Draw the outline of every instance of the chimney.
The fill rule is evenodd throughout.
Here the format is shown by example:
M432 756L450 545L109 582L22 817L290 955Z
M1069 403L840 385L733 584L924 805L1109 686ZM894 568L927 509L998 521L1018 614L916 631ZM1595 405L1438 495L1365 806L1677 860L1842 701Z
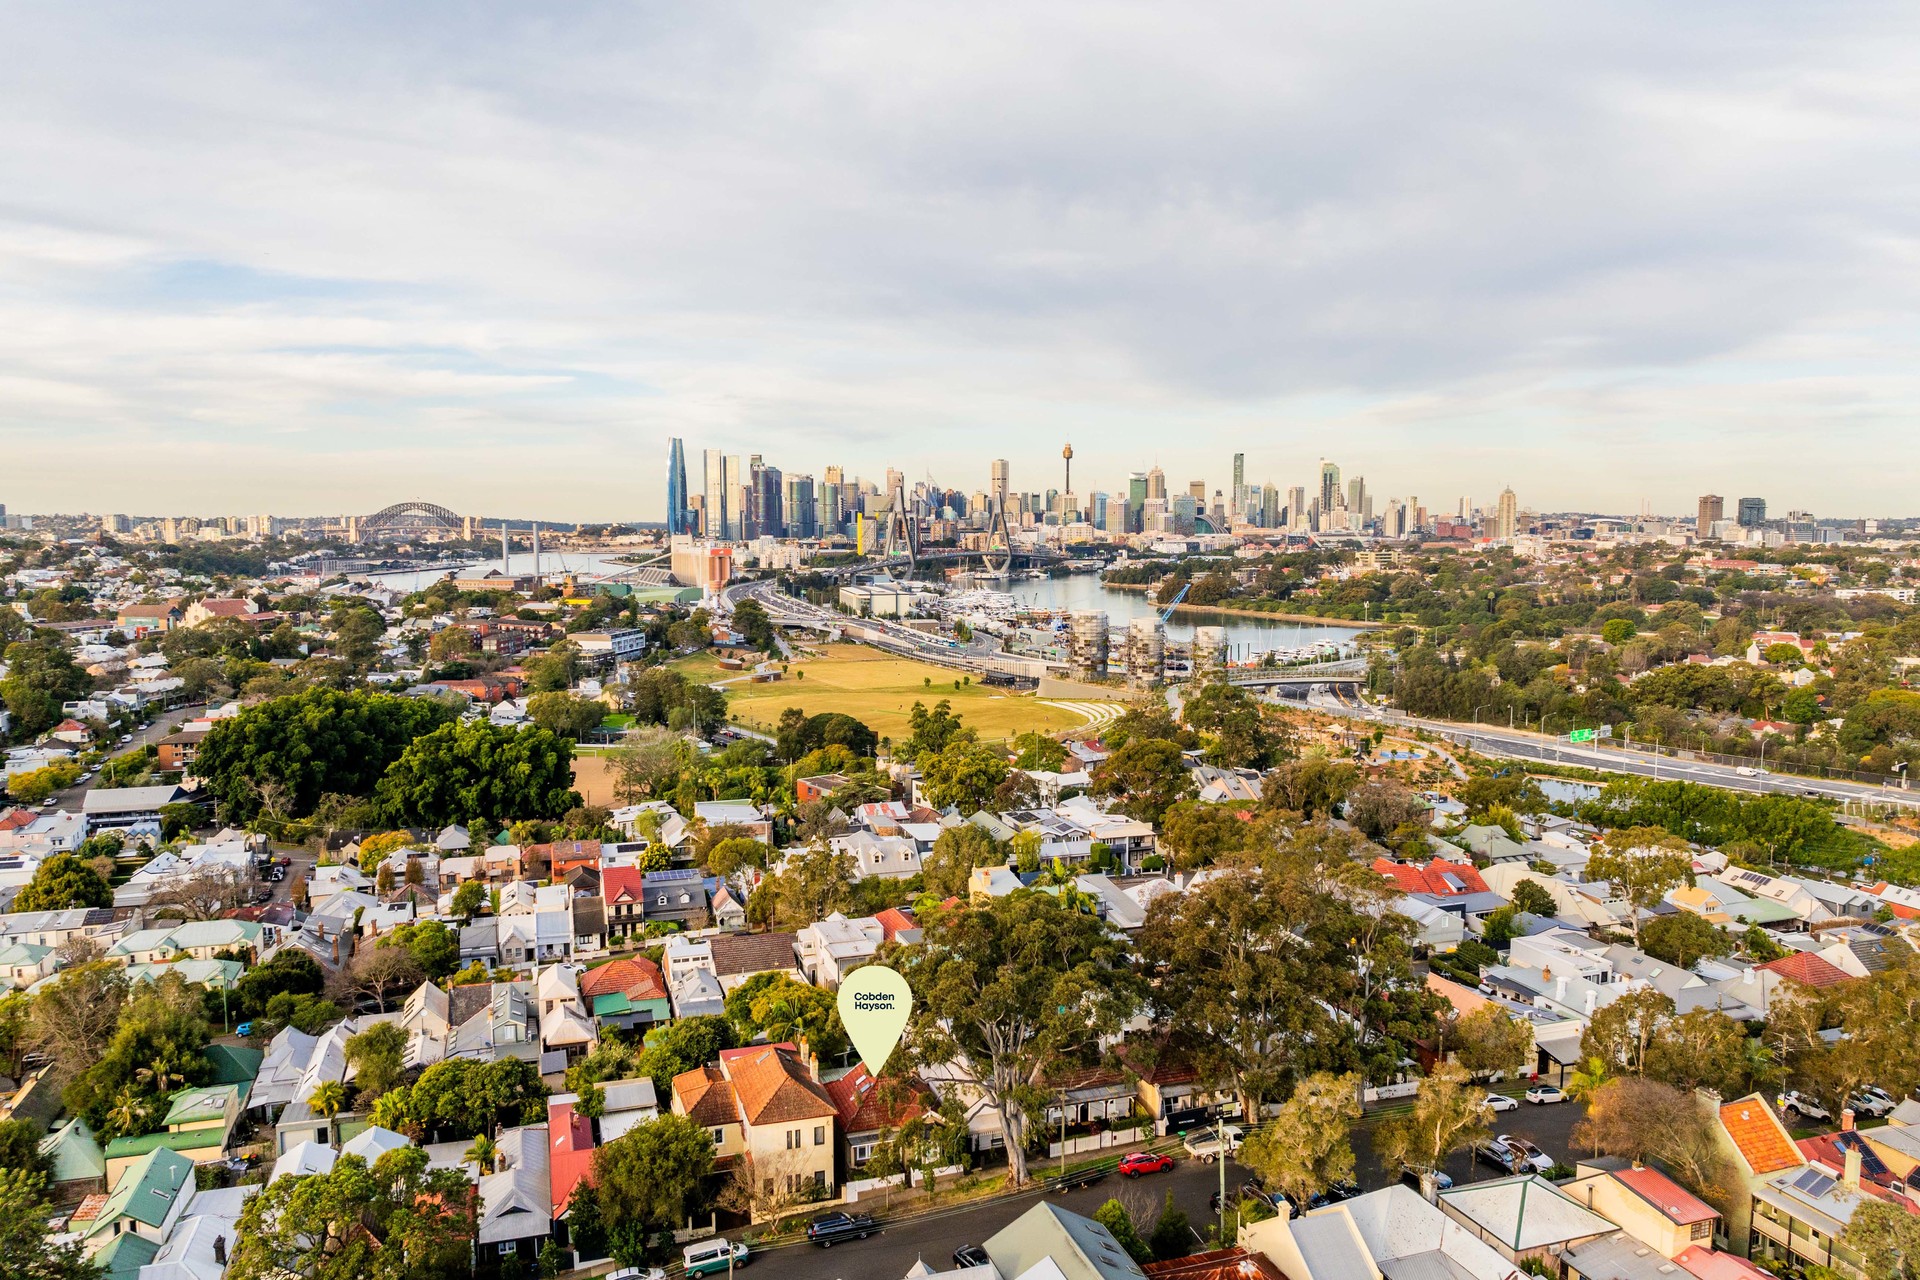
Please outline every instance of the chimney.
M1845 1153L1844 1171L1841 1181L1843 1190L1849 1194L1858 1194L1860 1187L1862 1156L1858 1142L1847 1147Z
M217 1235L213 1244L214 1261L224 1268L227 1263L227 1248L224 1235Z
M1585 1012L1590 1018L1596 1010L1597 1002L1597 992L1590 988L1585 994Z
M1842 1132L1854 1131L1856 1118L1854 1110L1850 1107L1844 1107L1840 1114L1840 1128Z
M1555 995L1556 1000L1564 1001L1567 995L1568 985L1567 977L1563 976L1556 980Z

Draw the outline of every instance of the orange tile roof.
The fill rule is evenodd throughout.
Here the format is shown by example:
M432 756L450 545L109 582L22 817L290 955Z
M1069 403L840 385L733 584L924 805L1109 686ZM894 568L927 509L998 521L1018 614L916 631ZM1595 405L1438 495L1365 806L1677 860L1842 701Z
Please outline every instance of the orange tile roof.
M635 866L617 866L602 868L602 896L609 905L623 901L640 902L643 897L642 872Z
M1393 880L1406 893L1423 893L1440 897L1487 892L1487 887L1478 870L1470 864L1451 863L1435 857L1425 868L1412 864L1401 863L1378 857L1372 866L1375 871ZM1447 882L1448 875L1460 883L1458 888Z
M735 1055L724 1062L724 1070L738 1098L740 1114L748 1125L777 1124L803 1120L836 1117L836 1107L824 1088L787 1051L766 1045L756 1052Z
M899 908L889 907L877 913L874 918L882 925L884 940L892 940L901 932L919 927L910 914Z
M1756 968L1776 973L1781 977L1816 989L1838 986L1853 980L1852 976L1825 959L1811 952L1796 952L1785 957L1756 966Z
M1799 1152L1765 1100L1756 1093L1722 1105L1719 1110L1721 1124L1754 1175L1761 1176L1798 1166L1804 1163Z
M652 961L644 957L619 959L587 971L581 978L579 985L582 996L590 1001L601 996L618 993L627 995L630 1000L661 999L669 996L661 971Z
M823 1086L835 1105L842 1129L849 1134L896 1128L910 1120L927 1113L933 1100L929 1088L915 1076L904 1079L892 1078L876 1082L862 1063L847 1075Z
M704 1066L674 1077L672 1087L675 1103L679 1112L707 1129L740 1123L740 1114L734 1087L718 1067Z

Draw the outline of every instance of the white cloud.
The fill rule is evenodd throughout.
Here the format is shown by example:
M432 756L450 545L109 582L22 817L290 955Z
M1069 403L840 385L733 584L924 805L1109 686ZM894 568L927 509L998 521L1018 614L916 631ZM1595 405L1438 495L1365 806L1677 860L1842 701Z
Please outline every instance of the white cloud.
M1283 486L1331 455L1380 493L1487 496L1511 482L1529 504L1687 509L1696 491L1767 493L1779 506L1864 514L1899 512L1920 473L1907 422L1914 401L1916 14L1897 6L1378 6L971 4L770 8L332 6L307 12L237 5L50 7L10 12L11 69L0 102L0 454L10 508L219 509L346 510L414 494L465 509L581 518L658 516L665 437L763 454L789 471L900 469L973 489L991 455L1015 458L1017 484L1045 487L1067 438L1092 485L1152 464L1221 484L1232 451Z

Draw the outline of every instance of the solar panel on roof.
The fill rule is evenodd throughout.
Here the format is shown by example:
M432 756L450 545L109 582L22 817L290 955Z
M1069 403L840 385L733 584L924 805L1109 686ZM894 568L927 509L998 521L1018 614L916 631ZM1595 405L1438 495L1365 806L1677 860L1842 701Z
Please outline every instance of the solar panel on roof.
M1835 1179L1812 1167L1801 1172L1793 1181L1792 1186L1817 1199L1824 1196L1836 1185Z

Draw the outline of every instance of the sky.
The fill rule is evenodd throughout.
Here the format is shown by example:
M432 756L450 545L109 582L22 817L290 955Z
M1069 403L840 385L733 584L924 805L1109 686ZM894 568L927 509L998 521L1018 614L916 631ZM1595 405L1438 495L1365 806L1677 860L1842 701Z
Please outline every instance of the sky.
M1235 451L1252 481L1310 485L1324 456L1384 497L1489 502L1507 484L1536 509L1688 513L1707 491L1835 516L1914 514L1920 507L1920 9L1910 4L1078 3L201 4L9 4L0 25L0 500L10 511L362 513L417 498L467 513L597 521L663 518L666 440L763 456L790 473L901 471L973 492L1001 456L1023 491L1060 486L1060 446L1074 445L1076 490L1121 489L1134 469L1225 488Z

